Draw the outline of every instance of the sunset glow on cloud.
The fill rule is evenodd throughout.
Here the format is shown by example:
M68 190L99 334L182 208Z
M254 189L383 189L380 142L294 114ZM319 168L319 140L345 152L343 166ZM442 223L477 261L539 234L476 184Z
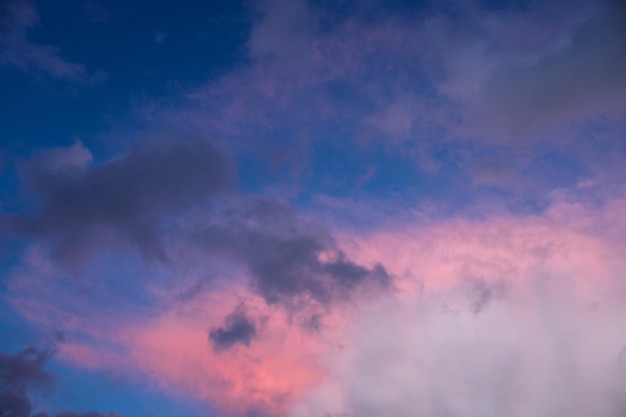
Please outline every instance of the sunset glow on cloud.
M0 154L0 417L167 417L171 416L278 417L622 417L626 408L626 8L618 1L321 1L157 2L6 0L0 8Z

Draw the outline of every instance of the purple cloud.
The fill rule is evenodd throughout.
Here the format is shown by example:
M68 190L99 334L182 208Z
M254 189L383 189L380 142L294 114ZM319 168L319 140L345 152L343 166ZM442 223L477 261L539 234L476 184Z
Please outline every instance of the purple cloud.
M211 329L209 333L209 339L216 350L220 350L229 348L237 344L242 344L249 347L253 339L257 337L256 325L246 314L245 306L243 304L232 313L225 317L223 326Z
M385 288L391 279L382 266L369 267L356 264L338 249L330 233L322 226L301 215L286 202L239 193L228 189L235 177L235 167L228 154L207 141L178 139L167 136L143 142L124 154L100 164L93 163L90 152L79 143L69 147L42 152L21 165L20 170L24 182L36 201L30 213L5 214L4 222L15 235L38 240L48 245L54 261L69 267L83 265L114 248L135 249L148 260L157 259L176 267L180 250L201 253L200 266L216 258L229 259L248 271L253 288L270 303L280 302L291 308L297 304L297 298L303 296L324 303L348 296L354 289L370 285Z
M40 350L32 346L18 353L11 355L0 351L0 416L5 417L31 417L33 406L30 397L31 392L36 389L49 391L53 388L55 379L53 375L44 369L46 363L53 353L51 349ZM116 417L115 413L104 414L95 412L79 413L65 411L56 414L55 417ZM48 417L48 413L42 412L32 415L32 417Z
M48 350L41 351L35 348L31 347L13 355L0 352L0 415L8 417L29 417L32 410L32 405L29 396L29 392L33 389L48 389L52 387L53 381L52 375L42 369L51 352Z
M61 57L59 48L52 45L41 45L29 40L28 31L39 24L39 17L35 6L28 0L9 0L0 4L0 66L9 65L19 68L20 70L44 73L56 78L89 83L99 82L107 76L102 71L91 75L83 65L65 60Z
M125 243L140 250L144 255L165 260L166 256L162 244L163 222L167 217L195 204L201 204L227 186L234 176L234 166L229 157L215 146L205 141L164 138L144 142L125 154L101 164L88 164L92 156L81 144L40 154L21 165L20 171L26 185L40 203L38 210L30 214L15 214L8 219L11 229L19 235L43 239L51 244L56 258L66 263L80 262L87 255L108 242Z
M377 264L370 268L356 264L337 248L332 236L319 225L302 217L290 206L279 201L259 198L251 198L240 201L228 208L214 221L207 224L192 224L194 243L211 254L221 254L246 267L250 273L252 287L270 303L281 302L295 309L301 296L320 302L326 303L343 298L356 288L369 285L384 289L390 282L390 277L384 268Z

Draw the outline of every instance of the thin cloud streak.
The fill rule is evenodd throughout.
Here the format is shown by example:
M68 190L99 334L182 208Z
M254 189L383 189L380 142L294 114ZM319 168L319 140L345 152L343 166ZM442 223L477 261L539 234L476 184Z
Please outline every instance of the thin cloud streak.
M41 45L29 40L28 32L39 23L39 17L35 6L30 0L8 0L0 6L0 66L11 65L23 71L46 74L55 78L76 82L91 84L103 81L107 74L101 71L91 74L83 65L65 60L60 56L60 48L52 45Z

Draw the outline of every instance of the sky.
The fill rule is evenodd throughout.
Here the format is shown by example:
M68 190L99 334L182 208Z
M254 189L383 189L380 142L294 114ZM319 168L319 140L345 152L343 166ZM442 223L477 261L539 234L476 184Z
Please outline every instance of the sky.
M626 10L623 1L445 0L254 0L236 1L0 0L0 417L590 417L623 417L626 403Z

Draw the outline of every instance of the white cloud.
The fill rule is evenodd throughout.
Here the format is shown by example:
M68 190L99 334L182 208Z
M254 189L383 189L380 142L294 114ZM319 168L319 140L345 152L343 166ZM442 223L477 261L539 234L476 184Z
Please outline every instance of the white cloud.
M355 251L370 259L382 259L399 278L398 293L369 307L343 336L342 348L323 357L328 377L301 399L292 410L292 417L341 416L375 417L380 415L435 417L525 417L548 416L589 417L621 417L626 403L626 363L624 358L626 317L624 275L626 268L621 255L622 244L609 238L589 222L600 224L609 218L619 227L624 223L609 211L604 215L581 212L573 220L556 207L549 219L492 219L482 222L462 221L362 238Z

